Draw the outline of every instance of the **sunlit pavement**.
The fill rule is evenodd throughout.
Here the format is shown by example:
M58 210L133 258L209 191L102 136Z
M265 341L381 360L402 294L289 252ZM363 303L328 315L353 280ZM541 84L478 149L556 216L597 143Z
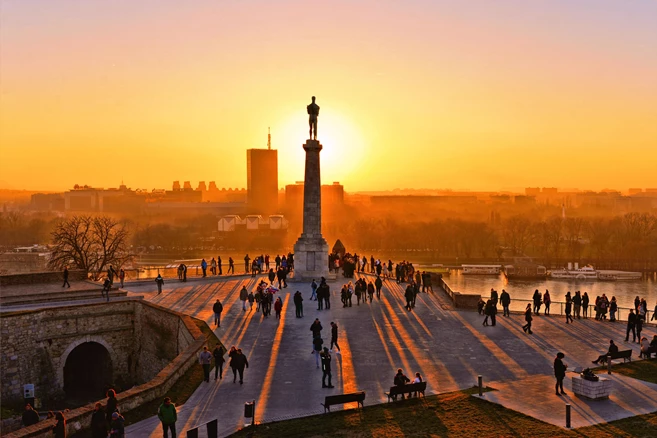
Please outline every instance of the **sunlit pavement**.
M552 362L558 350L564 352L570 368L585 367L608 347L609 339L615 339L621 350L633 348L633 358L638 356L638 344L624 343L625 325L583 320L567 325L561 317L534 317L533 335L526 335L520 328L524 323L522 314L497 318L497 326L482 327L482 317L475 312L449 310L446 296L438 289L433 293L418 295L416 307L412 312L405 311L404 286L391 281L385 281L381 301L357 306L354 295L352 308L342 308L339 291L342 281L331 283L331 310L318 311L316 301L309 301L310 285L291 283L277 294L284 302L282 320L277 320L274 313L264 320L260 312L242 311L238 293L243 285L254 291L261 278L242 277L222 280L209 279L185 283L169 280L160 296L155 293L155 284L136 284L126 288L150 301L203 319L213 328L212 305L218 297L224 305L221 327L215 331L227 348L233 345L243 349L251 365L245 372L244 385L232 382L232 374L226 365L224 380L203 383L184 406L179 407L177 429L180 433L218 417L220 435L227 435L243 424L244 402L256 400L256 421L270 421L324 412L320 404L326 395L348 392L358 389L366 391L365 405L384 402L398 367L410 378L418 371L428 383L427 394L466 388L476 384L478 374L482 374L485 382L514 382L534 376L552 376ZM321 389L321 371L315 367L310 326L317 316L323 325L322 337L326 346L330 341L330 321L339 324L339 342L343 354L333 354L333 389ZM161 429L156 416L127 427L128 436L161 436ZM296 318L292 295L298 289L304 296L304 318ZM544 393L552 395L553 385L547 385ZM655 329L649 327L643 334L653 336Z

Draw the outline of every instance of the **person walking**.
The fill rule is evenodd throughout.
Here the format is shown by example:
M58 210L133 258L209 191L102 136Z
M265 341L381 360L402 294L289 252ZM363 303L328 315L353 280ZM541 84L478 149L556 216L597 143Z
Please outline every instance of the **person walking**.
M158 295L162 293L162 289L164 282L164 280L160 273L158 273L158 275L155 279L156 284L158 289Z
M243 354L241 349L237 349L236 352L231 361L231 367L233 368L234 378L234 384L236 379L237 373L239 373L240 384L243 384L243 376L245 368L249 367L248 361L245 355Z
M551 297L548 289L547 291L547 288L543 296L543 303L545 306L544 315L549 315L550 313Z
M202 271L202 277L206 277L207 275L207 265L208 267L207 261L203 258L200 265L201 265Z
M332 377L331 372L331 356L327 347L324 347L322 353L320 353L323 373L322 378L322 388L334 388L331 381ZM328 386L326 383L326 378L328 378Z
M112 419L110 427L110 433L109 438L125 438L125 425L124 427L125 420L123 416L118 412L114 412L112 415Z
M171 431L171 437L176 438L176 429L175 424L177 420L177 411L175 405L171 401L170 397L165 397L162 404L159 406L157 415L162 424L163 434L163 438L168 438L168 431Z
M250 291L247 297L247 299L249 303L249 309L251 312L254 304L255 298L255 297L252 291Z
M199 362L202 366L204 375L204 381L209 383L211 365L212 361L212 354L208 351L208 347L204 346L202 351L199 356Z
M223 310L223 306L219 299L218 298L214 304L213 303L214 322L216 327L220 327L221 315L221 314Z
M330 322L331 328L331 333L330 350L332 353L334 345L338 349L337 354L341 354L340 348L338 342L338 325L334 322Z
M528 303L525 312L525 318L526 324L522 327L524 332L528 333L529 334L533 334L532 329L531 331L532 319L533 321L531 303Z
M224 356L224 352L221 344L217 343L212 353L214 359L215 365L215 382L217 378L222 379L223 369L223 365L225 362Z
M582 314L585 319L589 318L588 317L589 302L590 300L588 295L585 291L582 297Z
M228 269L227 271L227 275L230 274L234 274L234 260L231 258L233 257L229 257L228 263L229 263Z
M281 318L281 313L283 305L282 301L280 297L278 297L275 302L274 304L274 308L276 316L276 318L280 320Z
M534 293L533 298L534 311L535 315L539 315L541 304L542 304L540 291L539 293L538 289L536 289Z
M293 297L293 299L295 306L295 315L298 319L299 318L303 317L303 307L302 303L303 299L301 294L300 291L296 291Z
M220 277L223 273L222 272L222 260L220 256L218 256L217 259L217 264L218 274Z
M567 394L566 393L563 388L563 383L565 376L567 365L562 362L565 357L564 353L558 352L554 361L554 372L556 380L555 388L555 392L558 396Z
M574 320L572 316L571 317L572 305L572 300L570 295L570 291L568 291L565 297L566 302L565 303L565 309L566 323L568 324L574 322Z
M64 281L62 287L63 288L67 286L68 286L69 289L71 287L69 281L68 282L69 275L69 271L67 266L65 266L63 272L63 279Z
M411 311L412 309L412 301L413 303L414 294L412 286L409 284L406 288L404 296L406 300L406 306L407 311Z
M502 292L500 296L500 301L502 305L503 309L503 316L508 317L510 316L509 308L511 300L509 293L502 289Z
M314 337L313 340L313 350L312 352L315 356L316 362L316 366L319 370L320 366L320 352L322 352L323 340L321 337Z
M382 280L380 276L377 276L376 280L375 281L376 295L378 300L380 300L381 296L382 282Z
M373 297L375 290L374 284L370 281L367 286L367 294L369 298L369 302L372 303Z
M629 341L629 336L630 332L631 332L633 336L633 341L631 342L636 342L636 327L637 317L635 313L634 314L634 309L630 308L629 311L627 325L625 342Z
M323 328L318 318L316 318L310 327L310 331L312 332L313 338L321 337L321 331Z
M112 418L112 414L118 410L118 401L114 389L109 389L106 393L107 400L106 405L106 420L108 428L111 424Z
M248 292L246 288L246 286L242 286L242 288L240 291L239 298L242 303L242 307L243 311L246 311L246 302L248 298Z
M91 430L93 438L107 438L108 434L108 426L102 406L101 402L97 402L94 407L91 419Z
M572 299L573 305L573 310L574 314L577 319L581 319L581 312L582 298L580 294L580 291L576 291L575 294Z
M62 412L58 411L55 416L56 423L52 427L53 434L54 438L66 438L67 435L66 420Z
M317 300L317 298L316 291L318 286L314 279L313 279L311 283L311 295L310 300Z
M125 273L124 269L122 268L121 267L118 276L118 277L120 281L120 287L122 288L124 287Z

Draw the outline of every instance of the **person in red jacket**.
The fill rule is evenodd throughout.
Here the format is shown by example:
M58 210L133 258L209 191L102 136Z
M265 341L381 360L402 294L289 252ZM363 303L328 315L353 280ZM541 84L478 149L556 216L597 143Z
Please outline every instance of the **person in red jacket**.
M275 302L274 307L276 314L276 316L279 320L281 316L282 306L282 301L280 297L278 297Z

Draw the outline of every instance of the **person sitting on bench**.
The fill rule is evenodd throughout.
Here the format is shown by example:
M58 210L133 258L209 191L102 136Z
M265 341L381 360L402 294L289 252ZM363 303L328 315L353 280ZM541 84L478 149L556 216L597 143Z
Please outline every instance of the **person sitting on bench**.
M423 381L421 374L418 372L416 372L415 377L414 381L413 379L413 384L420 383ZM414 394L415 397L418 397L418 393L417 390Z
M615 344L613 340L610 340L610 346L608 350L608 352L603 355L600 355L596 360L592 361L592 363L597 364L602 363L606 363L608 354L609 355L613 355L617 354L619 350L617 346Z
M410 379L404 375L402 369L398 369L397 373L394 378L394 385L397 386L403 386L407 383L410 382ZM403 400L405 398L404 394L401 394Z

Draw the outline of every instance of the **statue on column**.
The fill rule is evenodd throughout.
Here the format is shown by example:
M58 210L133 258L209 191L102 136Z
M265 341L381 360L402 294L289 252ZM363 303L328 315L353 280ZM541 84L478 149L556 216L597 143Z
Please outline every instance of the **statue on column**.
M317 140L317 120L320 108L315 102L315 96L312 96L312 103L307 106L307 111L309 115L309 124L310 130L309 135L309 139L313 139L313 130L314 132L314 140Z

